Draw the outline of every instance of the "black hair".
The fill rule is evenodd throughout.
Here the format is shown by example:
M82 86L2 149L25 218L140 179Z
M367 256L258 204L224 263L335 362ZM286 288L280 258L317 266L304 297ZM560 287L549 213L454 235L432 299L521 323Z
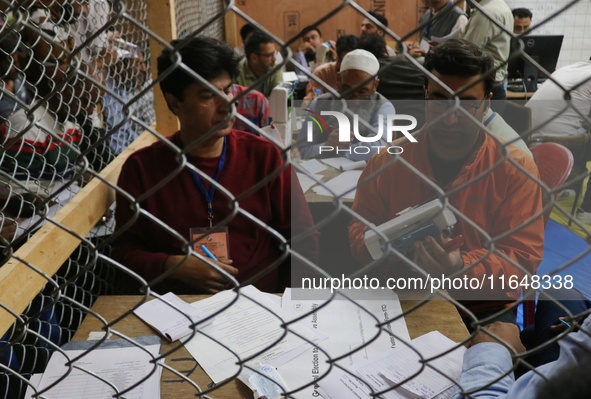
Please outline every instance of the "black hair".
M370 34L360 37L358 43L357 48L365 50L373 54L378 60L383 58L387 55L386 50L386 42L383 36L376 33Z
M531 11L529 9L525 8L516 8L512 10L512 12L513 16L517 18L528 18L532 19L533 15Z
M358 37L349 33L348 35L343 35L338 38L336 42L336 51L338 56L342 58L343 53L349 52L356 49L358 44Z
M177 38L171 42L172 50L165 48L157 60L158 77L170 69L176 61L176 54L180 55L183 64L204 79L209 81L220 76L223 72L227 72L232 78L238 75L238 69L240 58L228 44L213 38L201 36L192 38L180 48L177 47L184 41ZM170 74L160 81L160 86L163 93L169 93L182 102L185 88L197 80L178 66Z
M245 42L250 34L254 32L254 31L258 29L253 25L249 23L247 23L240 29L239 33L241 38L243 42Z
M249 37L245 43L245 54L247 58L252 54L257 54L260 50L260 44L274 43L273 39L268 35L261 31L257 30Z
M469 77L478 75L482 75L486 93L490 93L495 82L494 63L492 56L487 52L472 43L462 39L451 39L437 46L426 55L424 63L424 67L428 72L436 71L442 75ZM425 85L428 85L429 76L426 75Z
M312 31L317 31L320 37L322 37L322 34L320 30L317 26L311 25L304 27L300 33L300 35L298 36L302 37L306 35L308 33Z
M377 20L383 25L386 27L388 27L388 21L386 17L384 15L380 14L377 13L373 11L369 11L368 14Z

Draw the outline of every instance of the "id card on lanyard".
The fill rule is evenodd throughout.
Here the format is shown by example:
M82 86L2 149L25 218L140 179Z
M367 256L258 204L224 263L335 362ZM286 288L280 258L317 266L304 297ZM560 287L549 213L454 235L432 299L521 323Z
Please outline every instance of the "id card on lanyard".
M216 185L212 183L207 191L199 174L192 170L189 171L192 177L206 203L207 209L207 213L208 227L199 227L191 228L189 233L190 239L193 243L193 249L204 256L208 256L201 247L203 245L219 260L225 260L229 259L229 249L228 230L227 226L213 229L214 212L213 205L213 201L216 189ZM227 141L227 137L223 137L223 148L213 180L217 183L226 159Z

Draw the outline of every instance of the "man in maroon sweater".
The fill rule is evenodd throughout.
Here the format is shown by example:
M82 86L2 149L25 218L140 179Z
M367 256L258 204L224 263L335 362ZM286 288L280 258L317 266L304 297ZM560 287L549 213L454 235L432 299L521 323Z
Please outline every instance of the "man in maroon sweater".
M118 184L116 217L117 237L114 243L114 255L117 260L137 273L159 291L171 290L176 293L213 293L232 287L234 278L241 284L252 283L261 290L276 292L289 282L289 255L285 245L290 243L290 236L306 230L311 231L300 244L304 256L316 263L318 252L318 235L302 192L296 180L292 190L292 171L275 145L266 139L232 129L233 120L231 116L232 78L236 75L239 61L230 46L213 39L196 37L174 51L164 50L158 59L158 76L169 73L160 83L168 106L179 119L181 130L168 138L169 142L160 141L131 155L122 168ZM181 56L183 64L208 82L204 84L175 65L177 54ZM219 256L208 257L200 247L204 244ZM174 41L170 44L176 48L181 41Z

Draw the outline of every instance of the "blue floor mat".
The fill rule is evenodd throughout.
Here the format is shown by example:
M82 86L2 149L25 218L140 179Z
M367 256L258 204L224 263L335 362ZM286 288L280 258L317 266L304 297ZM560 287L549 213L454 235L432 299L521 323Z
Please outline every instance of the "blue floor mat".
M591 299L591 245L575 233L563 225L550 219L545 229L545 242L543 259L537 271L537 275L553 275L557 274L564 277L568 275L572 276L575 288L579 290L582 294ZM522 328L522 308L519 306L517 318Z
M588 298L591 298L591 246L579 236L566 227L550 219L546 227L544 252L543 259L537 271L537 275L552 274L558 274L564 276L569 275L573 276L574 286Z

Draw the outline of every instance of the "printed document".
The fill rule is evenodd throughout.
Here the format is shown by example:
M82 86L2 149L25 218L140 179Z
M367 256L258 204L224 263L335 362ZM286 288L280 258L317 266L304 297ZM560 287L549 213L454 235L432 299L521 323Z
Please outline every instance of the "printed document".
M93 341L70 342L62 348L67 356L67 358L59 351L54 352L37 386L38 391L57 382L58 384L42 394L42 398L53 399L104 399L128 389L147 377L141 384L124 395L127 399L160 399L160 379L162 367L153 360L160 355L160 341L158 337L142 337L135 340L141 347L121 339L104 341L98 348L90 350L97 342ZM72 368L68 367L67 362L84 354L83 357L75 361ZM25 397L30 398L36 392L29 387Z
M350 373L340 370L319 382L319 390L325 399L348 399L371 398L370 394L387 390L398 384L402 385L379 395L386 399L435 399L447 399L452 397L455 392L456 386L455 382L459 381L462 368L465 347L452 341L436 330L411 341L410 345L402 344L388 354L384 354L379 358L355 365L347 369Z
M344 172L327 182L313 188L314 192L319 195L328 196L332 197L337 196L347 199L354 199L358 180L360 178L362 171L356 170L350 170Z
M337 363L344 367L350 367L356 364L381 357L384 353L388 353L410 339L405 321L401 316L402 310L397 295L391 290L341 290L350 300L338 295L331 300L330 290L316 290L308 292L318 298L312 299L298 299L307 294L299 290L295 296L295 290L287 289L282 298L282 308L294 319L304 316L296 325L307 326L328 338L277 369L288 387L294 390L320 378L329 371L329 366L326 362L331 358L346 356ZM301 399L318 398L317 390L318 385L314 384L295 394L294 398ZM382 329L378 328L377 324L389 321L393 320ZM339 373L340 369L333 367L330 374Z
M255 356L249 363L256 365L262 363L277 367L289 361L310 347L306 340L314 341L319 339L311 330L302 327L290 326L290 330L305 338L305 340L290 332L286 334L282 325L285 319L283 310L252 285L240 289L239 294L234 291L223 291L209 298L191 304L203 312L206 316L216 314L211 324L198 329L198 333L184 345L187 349L213 381L217 383L238 375L240 368L237 362Z

